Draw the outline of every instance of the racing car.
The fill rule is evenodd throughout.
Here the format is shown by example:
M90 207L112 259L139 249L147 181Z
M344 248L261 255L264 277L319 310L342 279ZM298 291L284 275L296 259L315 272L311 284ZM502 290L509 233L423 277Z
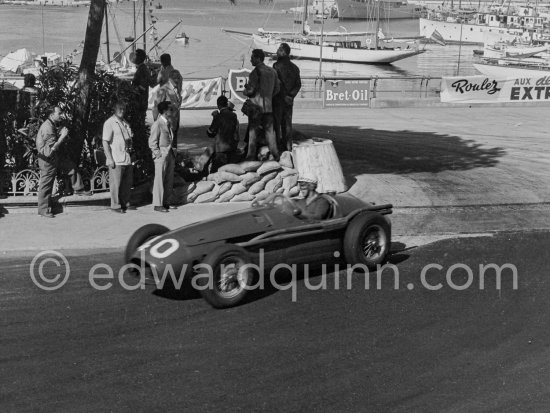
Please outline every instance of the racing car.
M197 267L210 269L208 284L196 283L203 298L215 308L227 308L239 304L251 290L250 286L258 275L253 269L260 267L266 272L281 263L301 265L325 262L330 258L342 255L346 262L352 265L362 264L371 269L382 263L388 256L391 240L391 223L388 217L392 212L392 204L378 205L368 204L349 194L321 195L330 203L330 210L327 218L322 220L306 220L302 218L293 199L281 194L273 194L262 202L253 202L249 208L171 230L164 226L156 224L148 224L140 228L131 236L125 251L125 261L145 269L147 273L162 274L169 265L175 273L194 277L202 271Z

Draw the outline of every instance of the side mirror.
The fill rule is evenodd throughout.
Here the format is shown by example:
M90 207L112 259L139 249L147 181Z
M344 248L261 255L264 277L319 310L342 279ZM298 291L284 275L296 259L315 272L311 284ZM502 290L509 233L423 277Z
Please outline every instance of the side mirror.
M299 209L297 208L293 210L293 214L294 216L298 216L301 215L302 211Z

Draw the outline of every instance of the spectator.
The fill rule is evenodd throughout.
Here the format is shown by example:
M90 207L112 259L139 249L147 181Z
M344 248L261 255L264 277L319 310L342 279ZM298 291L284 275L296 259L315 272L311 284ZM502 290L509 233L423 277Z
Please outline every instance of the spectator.
M174 136L169 120L173 115L174 107L167 101L163 101L158 104L157 110L159 114L152 126L149 141L149 146L152 152L155 166L155 173L153 191L153 201L154 211L161 212L168 212L170 208L176 209L176 206L170 202L173 190L173 182L175 163L175 155L172 143Z
M138 110L143 119L145 119L148 105L150 80L150 74L145 62L147 58L145 51L142 49L137 49L135 52L134 62L136 66L136 71L132 81L132 85L138 93Z
M273 121L273 111L272 98L278 93L280 88L277 73L273 68L269 67L264 64L265 55L262 49L253 49L251 57L251 63L254 67L249 77L249 81L245 86L244 94L249 98L250 102L254 108L258 108L258 115L249 116L249 138L247 155L247 159L256 159L257 155L257 148L259 129L263 129L271 154L275 160L279 160L279 155Z
M171 119L169 119L174 138L173 145L177 149L177 138L180 121L180 109L182 101L181 90L181 76L178 70L172 69L169 74L168 80L159 88L154 99L153 114L153 118L155 122L159 114L157 108L159 103L166 101L170 102L173 107Z
M114 114L104 122L102 141L106 159L106 164L109 169L109 180L111 199L111 211L118 213L124 213L128 210L135 210L136 208L130 204L130 196L133 179L133 166L131 160L132 141L133 135L131 128L124 118L126 107L124 102L119 101L114 104Z
M40 174L38 197L38 214L44 217L53 218L54 216L51 211L51 197L55 178L59 169L62 174L65 182L65 189L66 195L72 195L74 190L75 195L90 195L90 192L86 192L80 175L75 164L63 152L63 147L68 137L68 129L64 126L58 134L57 127L63 116L60 107L56 106L47 111L48 117L39 129L36 138L36 144Z
M214 173L223 165L236 161L237 150L239 139L239 123L236 115L230 106L226 96L219 96L217 100L218 109L212 113L213 119L210 127L207 131L208 136L215 139L214 151L211 162L211 168L210 172Z
M274 121L280 151L292 151L292 127L293 105L294 99L301 88L300 70L294 63L290 61L290 46L286 43L281 43L277 51L277 60L273 66L277 73L281 84L280 92L275 96L273 103Z

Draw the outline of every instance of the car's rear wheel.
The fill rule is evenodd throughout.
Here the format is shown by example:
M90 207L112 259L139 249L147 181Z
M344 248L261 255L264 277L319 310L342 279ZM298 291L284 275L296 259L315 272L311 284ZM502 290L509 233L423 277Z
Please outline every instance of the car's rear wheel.
M390 250L391 238L391 229L389 224L383 216L377 213L366 213L355 216L349 224L344 237L344 252L346 260L350 264L361 264L365 265L370 269L376 268L376 266L384 262Z
M132 257L139 247L146 243L148 241L154 238L169 232L168 228L162 225L156 224L148 224L143 226L134 232L130 238L127 244L125 251L125 262L129 263Z
M249 291L248 287L252 283L253 277L252 269L247 265L251 262L247 253L243 248L230 244L226 244L219 247L209 254L202 263L203 268L207 269L209 276L207 280L204 276L205 272L199 276L201 281L197 283L201 286L200 292L204 299L211 305L216 308L226 308L234 306L242 301Z

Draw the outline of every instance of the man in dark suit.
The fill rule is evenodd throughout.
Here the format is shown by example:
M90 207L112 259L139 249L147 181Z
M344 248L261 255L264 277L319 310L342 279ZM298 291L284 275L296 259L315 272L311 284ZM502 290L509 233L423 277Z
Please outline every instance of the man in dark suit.
M222 166L229 163L237 161L236 157L239 138L239 123L237 117L232 108L229 107L229 103L226 96L219 96L217 99L218 110L212 113L213 119L210 127L207 131L208 137L215 138L214 151L212 157L210 173L214 173Z
M157 106L157 110L159 115L152 126L149 141L149 145L154 159L155 169L155 173L153 191L153 200L154 210L158 212L168 212L169 208L177 208L169 202L173 191L173 184L175 161L175 149L171 148L174 137L173 130L171 126L174 116L174 108L169 101L162 101Z
M294 99L301 88L300 70L294 63L290 61L290 46L286 43L281 43L277 51L277 60L273 66L277 73L281 84L280 92L273 98L273 108L275 128L280 151L292 151L292 125L293 107Z
M247 159L257 159L257 153L258 131L263 129L271 154L275 160L279 161L279 151L277 145L277 140L274 128L273 113L273 97L279 92L280 84L276 71L264 63L265 55L262 49L253 49L251 56L251 63L255 69L250 73L248 82L245 86L244 94L249 98L254 107L257 107L260 113L256 116L249 116L249 137Z

